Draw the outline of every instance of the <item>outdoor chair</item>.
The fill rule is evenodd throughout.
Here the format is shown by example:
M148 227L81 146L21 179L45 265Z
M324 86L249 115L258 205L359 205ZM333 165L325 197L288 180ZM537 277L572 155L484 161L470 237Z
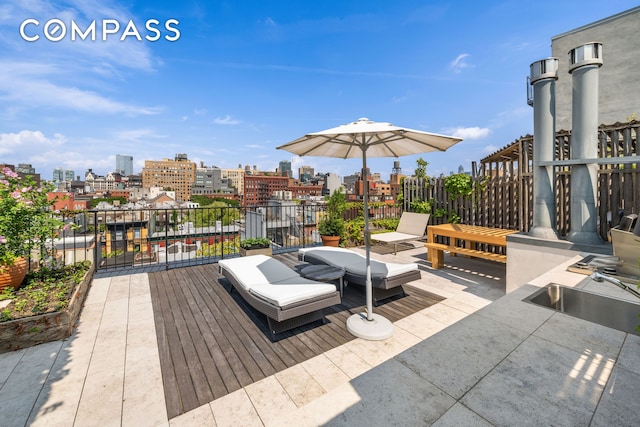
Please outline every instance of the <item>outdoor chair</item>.
M298 255L299 260L314 264L324 264L344 268L345 274L343 279L346 283L366 286L366 257L350 249L320 246L322 247L299 248ZM404 295L402 284L422 278L417 263L409 263L403 264L378 261L372 259L370 260L373 301L376 305L381 300L397 295Z
M408 212L403 212L398 225L396 231L373 234L371 236L371 240L388 244L390 243L394 245L394 256L397 252L397 245L400 243L418 240L425 237L428 221L431 214L427 214Z
M340 295L335 285L306 279L280 261L265 255L253 255L243 257L221 260L217 263L222 273L230 282L232 286L230 291L237 290L244 300L258 311L266 315L271 338L274 342L278 333L318 320L326 321L322 309L341 303Z

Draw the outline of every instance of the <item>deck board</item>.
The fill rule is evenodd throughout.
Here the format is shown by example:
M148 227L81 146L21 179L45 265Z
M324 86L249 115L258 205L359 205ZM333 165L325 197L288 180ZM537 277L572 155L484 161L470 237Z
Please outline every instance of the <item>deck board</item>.
M247 304L237 292L229 292L229 283L219 272L217 264L208 264L150 273L149 278L168 416L171 418L316 356L355 338L346 330L346 320L352 314L364 311L364 292L362 286L347 286L341 304L324 309L327 323L315 322L280 334L280 340L274 343L269 338L266 318ZM405 284L406 297L392 298L374 309L378 312L393 322L443 300L442 298ZM294 254L279 254L278 258L291 268L306 264L297 260Z

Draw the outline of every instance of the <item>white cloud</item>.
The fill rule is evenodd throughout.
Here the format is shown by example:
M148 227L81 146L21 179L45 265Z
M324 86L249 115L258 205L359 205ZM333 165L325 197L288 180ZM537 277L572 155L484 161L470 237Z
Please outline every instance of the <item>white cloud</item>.
M464 53L459 55L450 63L450 67L454 72L455 73L460 73L466 68L472 67L473 66L469 64L466 62L467 58L471 55Z
M272 27L276 27L277 25L277 23L270 17L268 17L263 21L265 25Z
M236 119L234 119L229 115L224 116L226 117L218 117L214 119L214 123L216 124L227 125L237 125L241 123L241 121Z
M89 39L71 41L69 28L65 37L60 42L51 42L43 36L43 24L54 17L61 19L68 27L73 19L82 29L95 19L98 29L103 19L115 19L124 24L132 18L140 28L144 28L130 10L122 6L95 1L71 0L62 4L54 2L7 0L0 11L0 49L3 53L0 65L0 100L4 104L19 108L50 107L95 113L137 115L156 114L159 109L155 107L133 105L102 94L110 89L110 79L121 80L125 74L131 70L149 72L155 71L151 45L133 40L120 41L117 34L106 42L101 41L100 30L96 29L96 42ZM41 24L29 26L27 34L41 36L36 42L26 42L17 33L17 29L26 17L37 19Z
M446 133L456 137L462 138L464 140L468 140L481 139L487 137L491 132L489 128L471 127L466 128L455 128L447 130Z
M0 134L0 154L6 155L7 154L31 152L38 152L47 151L61 147L68 140L64 135L57 133L51 138L46 137L41 131L23 130L17 133L4 133Z
M0 61L0 100L10 101L13 107L23 105L31 108L38 106L55 107L89 112L98 114L103 113L111 114L122 113L129 115L147 115L156 114L160 111L160 107L146 107L127 104L107 98L95 92L53 83L49 79L59 72L56 67L33 63L15 63L11 61Z
M143 129L135 129L125 130L119 131L115 133L115 138L118 140L132 142L144 142L144 140L152 139L165 138L166 137L157 133L151 129L141 128Z

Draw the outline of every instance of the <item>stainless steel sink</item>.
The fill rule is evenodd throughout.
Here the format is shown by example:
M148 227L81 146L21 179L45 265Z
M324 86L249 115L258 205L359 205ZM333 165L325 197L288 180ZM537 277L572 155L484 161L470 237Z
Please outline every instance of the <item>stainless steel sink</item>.
M603 296L582 290L551 283L523 300L525 301L558 311L568 315L633 334L640 335L636 329L640 324L640 304Z

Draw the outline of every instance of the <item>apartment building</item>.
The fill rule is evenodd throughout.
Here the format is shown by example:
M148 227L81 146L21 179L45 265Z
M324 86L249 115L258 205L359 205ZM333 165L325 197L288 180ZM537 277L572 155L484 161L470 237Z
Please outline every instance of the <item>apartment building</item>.
M246 172L244 168L243 169L240 164L237 169L221 169L222 173L222 179L228 179L232 187L234 187L237 191L238 195L244 194L244 180Z
M287 177L272 175L246 175L244 178L244 202L245 206L267 205L269 200L274 192L281 191L287 191L289 188L289 178Z
M196 167L196 163L189 161L186 154L177 154L173 160L166 158L160 161L149 160L145 160L145 165L142 170L142 184L144 188L155 187L160 187L175 191L177 200L182 202L190 200L192 186L195 181Z

